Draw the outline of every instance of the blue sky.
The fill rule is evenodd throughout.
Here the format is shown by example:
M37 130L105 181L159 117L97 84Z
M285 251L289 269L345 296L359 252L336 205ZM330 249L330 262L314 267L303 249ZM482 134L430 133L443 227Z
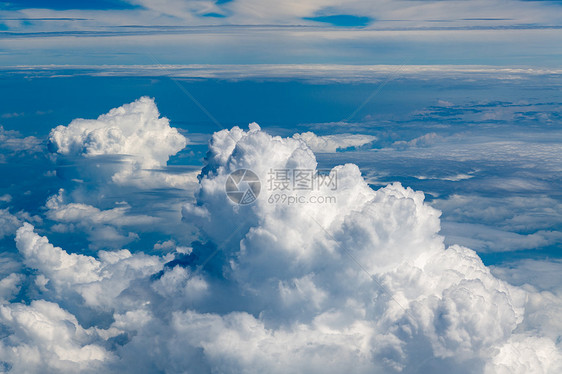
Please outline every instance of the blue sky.
M562 3L558 1L230 0L146 0L40 1L0 2L0 331L0 371L35 373L94 372L293 373L562 373L562 193L562 48ZM288 177L319 169L338 184L309 190L274 190L266 182L274 170ZM259 177L261 191L250 205L236 205L224 191L231 171L249 169Z

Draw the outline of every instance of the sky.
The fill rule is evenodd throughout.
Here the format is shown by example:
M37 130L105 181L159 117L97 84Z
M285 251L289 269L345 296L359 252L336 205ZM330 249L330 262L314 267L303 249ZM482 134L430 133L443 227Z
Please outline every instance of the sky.
M268 64L274 63L369 64L472 64L556 67L560 65L560 9L562 5L559 1L484 0L480 1L382 1L360 0L338 1L268 1L246 0L224 1L146 0L113 0L81 2L61 1L32 1L0 2L0 52L3 56L1 65L54 64L130 64L151 65L157 61L162 64Z
M562 371L562 128L561 2L505 0L479 1L267 1L103 0L86 2L22 0L0 4L0 371L18 373L343 373L558 373Z

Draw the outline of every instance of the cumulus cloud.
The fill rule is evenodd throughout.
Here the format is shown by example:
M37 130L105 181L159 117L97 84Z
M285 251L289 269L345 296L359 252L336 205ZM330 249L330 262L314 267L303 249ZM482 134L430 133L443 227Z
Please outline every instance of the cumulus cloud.
M7 331L0 344L0 361L15 372L97 372L278 373L297 372L320 373L459 372L558 373L562 368L559 324L554 316L560 312L560 300L555 294L514 286L494 276L473 250L459 245L446 246L440 232L440 212L426 203L424 193L394 183L375 191L368 186L356 164L339 165L323 176L313 173L316 188L285 192L303 197L309 203L287 204L269 199L275 191L267 182L272 170L287 170L290 177L298 170L317 170L317 160L307 141L299 137L272 137L253 123L247 132L237 127L213 134L194 202L186 202L181 212L185 226L197 230L198 239L188 247L178 246L174 237L146 246L146 250L169 251L167 255L148 255L127 250L99 251L93 256L82 254L78 248L58 248L26 222L17 230L16 245L30 276L31 303L4 302L0 308L0 322ZM104 118L101 132L88 139L99 123L54 129L50 137L63 155L74 154L87 158L98 152L123 152L107 138L111 132ZM74 224L86 219L92 224L127 225L122 208L103 209L64 201L64 195L56 195L48 202L49 213L61 223ZM261 191L252 205L235 205L224 191L229 174L239 169L251 169L261 180ZM132 162L112 175L130 176L146 162L157 162L155 155L135 156L131 144ZM5 281L7 299L16 291L21 279L13 277ZM331 196L328 204L312 203L312 196ZM319 183L320 178L330 178L338 184ZM128 137L146 139L141 134Z
M2 370L16 373L31 372L96 372L102 368L102 363L110 358L111 354L102 347L92 343L98 336L96 328L83 328L78 322L75 316L64 310L54 303L41 300L35 300L28 305L17 303L0 306L0 321L4 327L13 331L8 338L4 338L0 343L0 358L3 366Z
M177 129L170 127L168 118L161 117L153 99L147 97L143 97L133 102L114 109L94 120L75 119L67 126L60 125L51 131L49 138L51 150L57 154L89 161L82 165L95 174L108 173L115 184L143 186L150 185L163 185L184 186L193 180L188 176L154 173L150 169L164 169L170 156L174 155L186 146L187 140Z
M240 168L250 168L264 179L269 168L310 168L316 165L315 157L308 147L295 140L268 136L255 125L246 133L237 128L215 134L210 146L209 163L202 176L200 194L196 205L184 207L184 220L197 218L201 229L215 243L241 243L227 246L229 263L225 274L254 296L252 312L262 317L251 324L258 323L258 335L267 333L258 322L278 323L282 321L293 327L288 332L281 327L271 333L290 333L294 351L303 353L292 357L309 363L305 346L317 347L318 330L327 329L338 338L335 348L328 343L313 355L330 357L331 348L346 353L348 347L355 347L350 354L359 366L382 371L395 370L414 371L419 368L415 356L425 348L424 355L431 357L422 371L431 367L438 371L466 368L468 372L498 361L497 350L511 350L511 340L524 318L525 292L494 277L474 252L464 247L453 246L446 249L440 236L439 212L425 204L423 194L396 184L374 191L369 188L354 165L338 166L333 171L338 177L337 204L332 206L307 205L291 206L270 204L262 194L253 206L246 209L229 207L223 188L228 173ZM534 351L531 340L514 337L514 341ZM227 230L210 223L216 219L221 222L234 222ZM357 324L361 325L351 342L345 337ZM222 347L221 357L236 356L229 347ZM559 360L560 353L556 348L547 362ZM254 365L265 359L258 354L249 358ZM204 343L218 349L220 340ZM267 367L283 370L270 360ZM521 371L515 361L507 366ZM555 343L549 340L543 346L555 347ZM369 347L362 356L363 343Z
M49 147L57 164L57 176L65 183L59 193L50 197L46 204L46 214L53 224L52 231L88 239L90 248L118 249L132 242L138 242L142 234L148 231L164 234L175 233L176 238L183 241L187 231L178 219L181 204L190 197L197 184L197 173L191 170L178 172L167 165L169 158L183 149L188 141L176 128L171 127L167 118L161 117L153 99L143 97L133 102L114 109L94 120L76 119L67 126L59 126L50 131Z
M36 270L41 274L43 283L52 289L55 293L64 297L76 293L80 295L86 305L98 308L115 308L115 298L126 288L131 280L153 274L161 269L164 259L148 256L142 254L134 255L127 250L113 251L109 252L103 251L98 251L98 259L89 256L73 253L69 253L58 247L53 246L47 239L36 234L32 225L25 223L18 231L16 237L17 248L24 258L25 265Z

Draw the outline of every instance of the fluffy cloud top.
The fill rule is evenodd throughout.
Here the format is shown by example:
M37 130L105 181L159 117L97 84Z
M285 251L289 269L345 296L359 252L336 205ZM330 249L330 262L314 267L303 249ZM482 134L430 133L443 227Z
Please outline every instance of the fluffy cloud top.
M184 207L184 220L195 223L216 244L225 243L227 261L223 272L247 293L252 295L248 312L261 316L259 320L250 320L258 326L257 334L288 334L290 342L276 346L272 338L267 355L275 356L286 350L290 350L294 369L305 367L311 372L318 370L309 366L313 356L330 360L332 350L340 352L343 361L353 358L358 371L438 371L474 372L483 369L494 372L504 366L515 372L524 372L530 365L515 358L509 364L498 352L529 350L537 357L545 357L540 350L555 352L541 364L547 373L560 364L560 352L553 341L527 339L517 331L524 326L525 292L494 277L472 250L459 246L445 247L439 234L439 212L424 203L423 193L394 184L376 191L369 189L355 165L338 166L332 172L338 176L337 190L320 189L319 193L336 195L336 203L331 205L303 204L292 206L271 203L263 193L252 207L230 207L223 188L227 175L238 168L249 168L265 181L270 168L308 169L316 165L315 157L303 141L269 136L253 125L247 133L237 128L215 134L210 146L209 163L203 174L197 204ZM220 351L220 357L244 357L236 360L241 372L244 360L282 373L284 364L268 361L262 351L244 355L221 344L219 339L212 339L204 344ZM339 338L329 342L321 338L324 330ZM261 323L280 325L278 330L259 327ZM247 345L259 344L249 338ZM418 359L422 351L426 361ZM216 221L233 224L215 225ZM315 347L312 353L304 347Z
M94 257L54 246L28 223L17 230L16 246L30 272L5 278L0 321L6 336L0 340L0 362L13 372L90 372L283 373L388 373L392 372L471 373L557 373L562 370L561 327L556 318L562 308L562 301L554 294L508 284L494 276L474 251L460 245L445 246L440 232L440 212L424 202L424 194L395 183L375 191L368 186L356 164L337 165L327 177L337 178L337 186L324 184L313 190L286 191L304 198L303 203L287 204L269 199L276 192L267 184L271 170L317 170L317 160L306 139L273 137L252 123L248 132L237 127L213 134L194 203L186 203L181 211L186 230L197 230L199 238L189 248L177 249L166 256L152 256L127 250L99 251ZM51 140L60 154L85 158L111 154L131 154L131 165L162 165L174 149L170 140L163 151L139 155L146 134L134 134L132 117L140 120L152 101L143 99L92 121L78 120L51 133ZM124 219L122 209L103 210L82 204L64 202L60 194L49 201L50 214L61 222L72 223L87 216L92 223L121 223ZM224 190L230 173L239 169L250 169L261 179L262 189L255 203L243 206L232 203ZM16 302L14 295L27 277L31 303ZM170 239L157 245L171 250L178 241ZM311 198L320 196L334 198L323 204ZM158 111L149 111L154 121Z
M13 304L0 306L0 319L6 328L12 329L12 333L0 343L0 356L3 366L3 371L19 373L28 372L82 372L93 373L101 369L104 363L112 354L99 345L89 343L99 338L95 328L84 329L78 322L75 316L60 308L57 304L41 300L35 300L30 305L20 304Z
M51 131L50 140L55 147L56 152L63 154L82 154L89 156L112 154L128 155L134 157L144 167L163 167L170 156L186 146L186 140L175 128L170 128L168 118L161 118L153 99L142 97L136 101L111 110L106 114L99 116L97 120L75 119L67 126L59 126Z
M102 251L97 252L99 259L79 254L69 253L49 243L47 239L36 234L32 225L26 223L17 231L16 242L18 249L24 258L24 263L29 267L38 270L42 276L41 281L43 285L52 288L56 294L64 296L77 292L83 299L85 304L97 308L115 308L114 300L128 285L131 280L152 274L161 270L163 258L158 258L142 255L133 255L127 250L106 252Z
M151 177L147 169L161 169L165 167L170 156L175 154L184 148L188 140L174 128L170 127L168 119L160 115L153 98L143 97L133 102L111 110L106 114L99 116L96 120L78 119L73 120L68 126L59 126L52 130L49 137L51 150L59 155L92 158L96 161L95 167L99 168L100 156L121 156L105 167L113 166L113 181L120 184L136 183L141 184ZM163 175L162 178L172 178L172 176Z

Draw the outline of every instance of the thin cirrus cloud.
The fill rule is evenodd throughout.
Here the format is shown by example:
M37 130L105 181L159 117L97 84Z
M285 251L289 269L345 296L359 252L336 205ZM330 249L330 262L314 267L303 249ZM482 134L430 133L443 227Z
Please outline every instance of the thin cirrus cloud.
M169 0L156 2L143 0L119 1L115 0L95 1L79 4L75 2L59 1L47 3L28 0L5 6L3 11L16 9L23 14L36 14L44 12L54 15L89 14L95 17L111 12L120 15L122 22L136 18L138 22L147 19L147 15L153 16L153 22L129 23L157 26L159 21L169 25L178 20L189 20L198 24L204 24L205 17L200 17L213 13L224 16L224 24L249 25L253 24L270 25L277 24L281 25L318 24L325 23L335 26L350 27L359 26L386 27L417 26L443 23L437 27L459 26L476 27L491 25L499 26L516 25L555 26L556 15L550 11L555 8L552 2L546 4L517 1L502 2L478 1L466 2L438 1L405 2L383 1L345 1L289 1L281 3L272 1L240 0L226 2ZM120 19L111 17L106 19L106 26Z
M0 2L0 7L11 10L18 10L31 8L59 10L82 9L130 9L133 7L128 1L120 0L95 0L84 2L79 2L64 0L50 0L47 4L45 1L37 0L18 0L17 2L5 1Z
M559 4L542 2L504 1L455 2L449 1L398 2L394 1L353 1L343 2L296 1L284 2L241 0L227 2L170 0L159 2L138 0L128 2L134 7L127 9L109 6L92 9L34 8L35 2L16 10L8 8L0 9L0 24L4 30L0 36L0 46L15 53L3 64L38 63L40 51L52 63L145 63L147 55L157 56L165 63L220 63L227 61L241 63L303 62L356 63L411 63L404 51L419 48L412 63L484 63L525 65L530 63L515 52L527 46L543 65L555 66L560 56L548 46L559 43L560 11ZM59 54L78 46L94 59L68 55L63 62ZM494 53L463 53L470 50L478 52L483 48L481 40L485 40L486 50ZM231 48L233 35L237 37L237 49ZM113 47L120 44L119 53ZM85 39L78 42L77 37Z

